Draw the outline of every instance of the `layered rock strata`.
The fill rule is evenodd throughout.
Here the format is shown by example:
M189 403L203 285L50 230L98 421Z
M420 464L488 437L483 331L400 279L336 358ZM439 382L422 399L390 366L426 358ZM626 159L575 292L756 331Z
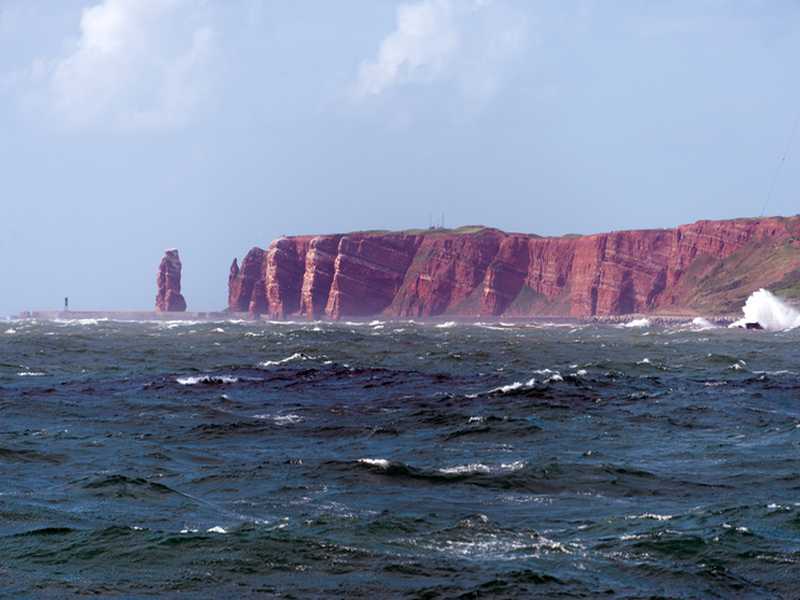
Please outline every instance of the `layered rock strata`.
M177 249L167 249L161 261L157 276L156 312L185 312L187 307L186 302L181 292L181 280L182 266Z
M554 316L586 317L652 313L689 314L736 312L746 297L758 287L795 291L800 282L800 217L700 221L672 229L625 231L582 236L542 237L481 227L407 232L361 232L333 235L282 237L265 249L252 248L239 267L235 259L229 276L229 310L280 319L301 316L309 319L382 316L403 318L508 316L513 317Z

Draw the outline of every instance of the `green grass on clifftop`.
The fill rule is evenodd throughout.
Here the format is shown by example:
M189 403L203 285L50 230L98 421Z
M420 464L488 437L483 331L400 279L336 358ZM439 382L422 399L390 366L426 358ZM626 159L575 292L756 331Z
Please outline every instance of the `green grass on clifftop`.
M364 235L456 235L475 234L485 230L492 230L492 228L481 225L471 225L451 229L445 228L414 228L402 230L372 230L358 231L353 233Z

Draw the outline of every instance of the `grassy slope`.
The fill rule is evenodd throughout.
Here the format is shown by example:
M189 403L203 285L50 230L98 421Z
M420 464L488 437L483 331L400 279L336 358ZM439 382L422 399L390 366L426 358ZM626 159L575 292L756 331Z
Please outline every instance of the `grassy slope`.
M675 292L680 304L705 313L737 313L749 295L759 288L767 288L783 296L792 295L800 296L800 248L789 241L768 241L748 245L724 260L717 261L704 256L698 257L689 268Z

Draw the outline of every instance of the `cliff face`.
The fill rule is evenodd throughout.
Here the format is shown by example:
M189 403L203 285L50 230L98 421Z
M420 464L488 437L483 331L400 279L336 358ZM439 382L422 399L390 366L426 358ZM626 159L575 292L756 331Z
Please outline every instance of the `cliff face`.
M187 306L184 298L181 293L181 277L182 265L180 260L178 251L174 249L165 250L165 254L160 264L157 276L157 285L156 308L157 312L182 312L186 311Z
M303 316L311 319L376 316L413 318L450 315L463 317L510 316L604 316L637 313L704 314L737 311L746 297L757 288L788 289L800 280L800 217L702 221L672 229L612 232L604 234L550 238L504 232L488 228L387 233L364 232L342 235L284 237L272 243L266 251L254 247L243 260L241 270L235 260L229 277L229 310L280 318Z
M240 268L236 259L231 264L229 279L229 309L235 312L250 312L252 303L252 313L264 313L266 306L264 292L264 275L263 264L265 252L261 249L253 247L245 257Z

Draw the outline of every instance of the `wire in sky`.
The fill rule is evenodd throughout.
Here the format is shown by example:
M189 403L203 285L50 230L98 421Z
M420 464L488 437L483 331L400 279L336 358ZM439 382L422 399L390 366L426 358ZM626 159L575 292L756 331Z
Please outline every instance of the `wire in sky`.
M767 195L764 202L760 217L764 216L768 205L773 195L778 178L791 148L800 123L800 111L798 111L784 151L777 165L772 178Z

